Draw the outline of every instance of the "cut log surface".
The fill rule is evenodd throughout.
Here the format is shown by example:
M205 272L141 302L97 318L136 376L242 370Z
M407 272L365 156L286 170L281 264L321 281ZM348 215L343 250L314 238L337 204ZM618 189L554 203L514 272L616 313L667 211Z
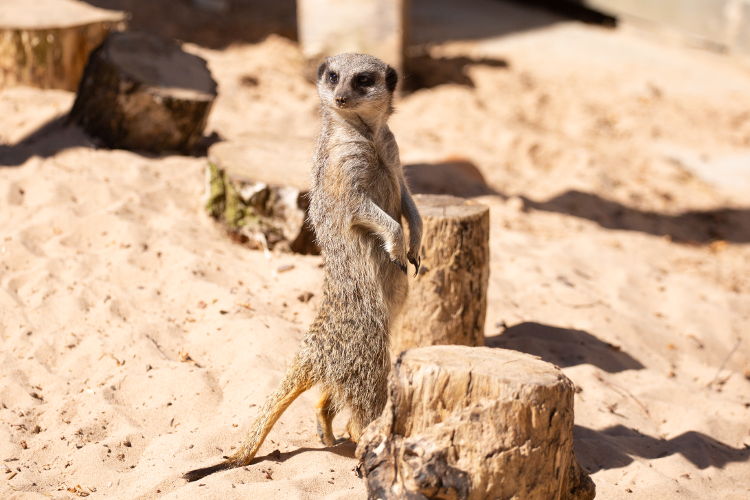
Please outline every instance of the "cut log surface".
M106 37L110 32L124 29L126 16L121 12L97 8L81 2L70 0L1 0L0 5L0 87L23 85L45 88L53 88L75 91L78 87L85 64L90 54Z
M392 334L391 349L394 355L409 348L433 345L448 344L475 346L484 345L484 327L486 311L486 295L489 273L489 208L484 205L448 195L415 195L414 198L423 220L422 263L423 267L416 279L411 280L408 297L401 316L394 327Z
M143 33L128 32L113 34L91 55L70 116L90 134L102 140L107 147L147 151L158 153L168 151L192 152L201 139L210 110L217 94L216 85L204 60L198 56L184 52L177 43Z
M235 141L219 143L210 147L208 153L206 208L209 214L221 222L231 235L255 248L265 248L302 253L319 253L312 229L306 221L308 204L307 194L309 190L313 141L308 138L295 138L285 137L282 142L276 137L268 135L249 135Z
M366 478L369 498L396 499L400 498L566 500L588 500L594 498L594 484L578 465L573 453L573 384L558 368L535 357L513 351L480 347L450 346L433 346L406 351L400 356L391 375L388 403L382 415L369 426L359 441L357 455Z

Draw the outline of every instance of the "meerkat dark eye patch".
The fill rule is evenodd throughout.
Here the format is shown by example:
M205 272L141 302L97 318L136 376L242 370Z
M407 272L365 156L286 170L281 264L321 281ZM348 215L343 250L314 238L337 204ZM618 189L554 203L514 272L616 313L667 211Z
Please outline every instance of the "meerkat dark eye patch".
M324 62L318 66L317 73L317 79L320 80L324 73L327 69L327 64L328 63Z
M360 88L369 87L375 84L376 77L375 73L365 72L356 75L352 80L353 86L356 88Z
M393 92L395 90L398 80L398 75L395 69L390 66L388 66L386 74L385 82L386 80L386 86L389 92Z
M329 71L327 75L328 82L334 85L338 83L339 79L339 74L334 71Z

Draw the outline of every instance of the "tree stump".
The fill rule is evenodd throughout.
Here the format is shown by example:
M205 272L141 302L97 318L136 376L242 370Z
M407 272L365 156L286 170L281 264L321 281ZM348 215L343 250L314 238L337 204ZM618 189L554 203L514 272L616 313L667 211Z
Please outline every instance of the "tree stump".
M85 65L90 53L100 44L111 31L125 29L125 13L101 9L72 0L3 0L0 4L0 88L16 85L25 85L43 88L53 88L73 91L77 89Z
M211 107L217 94L215 83L204 59L183 51L177 43L143 33L126 32L113 34L90 56L70 117L88 133L102 140L107 147L147 151L157 153L168 151L192 152L201 139Z
M402 71L404 66L408 0L359 0L355 2L347 0L297 0L297 17L300 46L308 62L309 74L315 76L315 69L323 58L343 52L352 52L367 53L379 58L396 69L403 76Z
M486 295L489 273L489 207L449 195L415 195L414 198L423 220L422 269L416 279L411 281L408 297L401 316L391 331L391 349L394 356L407 349L429 345L452 344L475 346L484 345L484 326L486 311Z
M309 139L285 137L282 142L275 136L251 135L234 142L223 142L211 146L208 152L206 208L209 214L220 222L234 238L254 248L265 248L309 254L318 254L319 250L314 241L314 233L307 221L308 197L313 142Z
M414 498L466 499L587 500L594 498L594 484L578 465L573 452L573 384L558 368L535 357L513 351L480 347L450 346L433 346L410 350L401 354L392 372L389 387L389 400L382 415L368 427L359 442L356 453L361 462L360 470L366 475L369 498L389 499Z

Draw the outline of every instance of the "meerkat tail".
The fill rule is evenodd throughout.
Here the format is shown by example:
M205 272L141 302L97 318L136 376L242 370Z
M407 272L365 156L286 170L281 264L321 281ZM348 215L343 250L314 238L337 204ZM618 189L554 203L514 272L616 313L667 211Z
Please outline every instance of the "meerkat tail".
M239 466L236 464L234 464L229 461L225 461L208 467L196 469L185 473L182 477L188 481L188 482L192 482L203 478L206 476L220 471L228 469Z

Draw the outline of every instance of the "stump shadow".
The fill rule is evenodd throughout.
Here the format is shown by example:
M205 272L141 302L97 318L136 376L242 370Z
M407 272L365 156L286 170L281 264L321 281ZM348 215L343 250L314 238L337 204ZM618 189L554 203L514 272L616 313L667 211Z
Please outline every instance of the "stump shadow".
M665 439L649 436L627 426L617 425L601 430L596 430L576 425L574 429L574 439L575 453L579 462L588 472L593 473L603 470L625 467L634 461L634 456L651 460L679 454L699 469L714 467L721 469L729 463L750 461L750 448L734 448L703 433L695 431L689 431L672 438Z
M13 145L0 145L0 168L20 166L30 158L35 156L46 158L53 156L59 152L74 147L84 147L98 149L110 149L102 145L99 140L88 135L78 126L70 122L68 113L54 117ZM202 138L188 156L206 156L208 148L213 144L222 140L221 136L213 132ZM148 158L155 158L167 155L176 154L185 156L185 153L168 151L158 154L135 150L126 150Z
M0 145L0 167L18 166L24 163L33 156L48 157L52 156L58 152L72 147L85 146L89 147L93 146L92 140L79 128L73 125L69 125L67 113L51 119L13 145Z
M505 329L501 334L485 338L485 344L490 347L510 349L541 357L545 361L552 363L561 367L568 367L584 364L590 364L610 373L614 373L629 370L637 370L645 368L638 360L614 345L603 341L585 331L561 328L532 322L524 322Z
M718 240L740 243L750 243L750 208L723 208L705 211L689 211L674 215L631 208L617 202L606 199L596 194L571 190L541 203L522 196L525 209L529 209L561 213L590 220L607 229L637 231L658 236L665 236L677 242L703 244Z
M502 195L490 187L486 182L479 168L473 163L465 159L457 158L434 163L425 163L409 164L404 166L404 173L411 191L415 194L445 194L465 198L486 195Z
M419 54L406 59L402 88L406 93L413 92L421 89L430 88L445 84L454 84L474 88L475 85L468 72L472 66L485 66L495 68L509 68L510 66L507 60L497 58L456 56L458 57L433 57L428 54Z

